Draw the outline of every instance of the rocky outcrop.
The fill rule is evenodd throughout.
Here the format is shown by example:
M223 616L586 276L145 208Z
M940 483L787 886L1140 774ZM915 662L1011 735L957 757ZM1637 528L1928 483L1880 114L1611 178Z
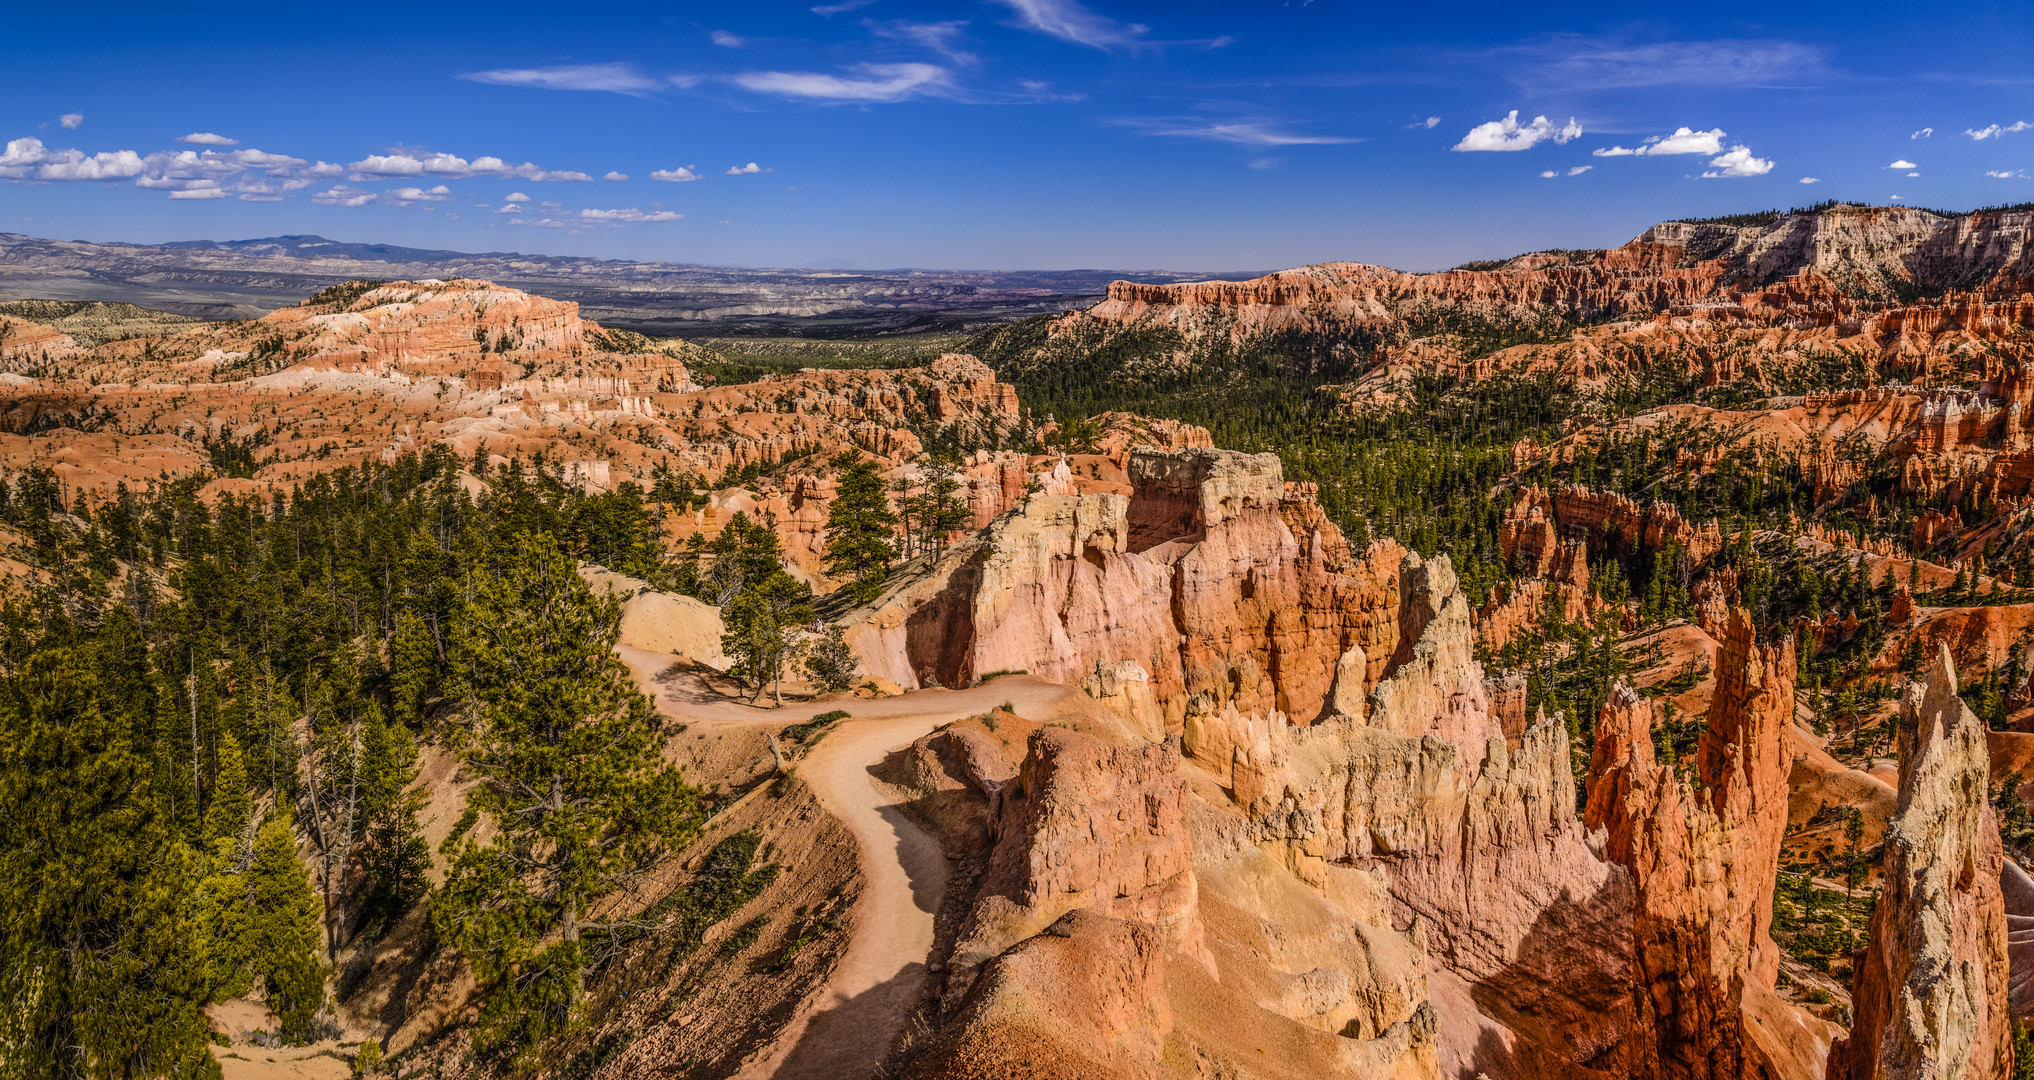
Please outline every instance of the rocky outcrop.
M1048 1080L1156 1080L1172 1017L1165 990L1165 945L1149 927L1078 907L989 961L975 979L956 1015L947 1022L948 1035L918 1059L908 1076L918 1080L996 1080L1016 1076Z
M1115 282L1101 304L1056 323L1055 331L1070 334L1086 324L1171 326L1190 337L1222 333L1239 342L1281 334L1347 338L1359 329L1392 327L1442 309L1494 319L1533 320L1553 315L1579 322L1697 314L1710 323L1850 325L1878 316L1874 337L1903 337L1925 329L1928 321L1886 319L1886 308L1899 309L1902 291L1947 294L1934 307L1955 307L1961 290L2017 296L2033 272L2027 244L2034 213L1998 210L1952 219L1909 208L1841 207L1779 216L1767 224L1746 226L1668 222L1651 228L1620 248L1591 252L1534 253L1498 264L1416 275L1363 264L1331 263L1284 271L1247 281L1160 285ZM1968 313L1939 321L1969 322Z
M1953 658L1939 649L1924 684L1911 684L1901 701L1899 732L1899 810L1887 835L1881 866L1882 893L1870 924L1869 943L1858 959L1853 994L1855 1021L1849 1036L1831 1049L1830 1080L1928 1079L1973 1080L2011 1075L2007 926L2001 887L2003 855L1988 792L1988 756L1984 727L1959 698Z
M963 973L971 970L1074 908L1134 921L1154 931L1159 946L1192 954L1201 950L1191 840L1186 831L1186 785L1179 771L1178 744L1119 747L1097 737L1054 727L1034 731L1021 769L1014 780L998 788L989 828L996 839L973 911L961 928L952 963Z
M1398 545L1382 541L1355 557L1305 493L1286 491L1276 456L1191 449L1132 453L1129 493L1036 494L997 520L983 535L952 547L939 566L901 576L877 602L848 617L849 634L867 670L905 686L966 685L988 672L1020 670L1077 686L1103 666L1122 673L1134 662L1147 676L1151 712L1139 718L1149 738L1181 732L1188 713L1215 713L1230 705L1243 712L1277 711L1308 718L1321 715L1329 700L1364 700L1399 642Z
M66 489L90 492L210 472L210 443L238 443L252 450L255 476L217 485L232 490L288 489L315 472L447 447L466 461L483 451L493 464L544 457L568 483L601 490L670 473L711 481L729 471L856 448L900 466L922 453L921 432L939 430L991 442L1022 424L1014 390L973 357L950 353L918 368L804 371L741 386L701 388L687 362L712 355L687 343L660 343L584 321L575 305L472 279L346 285L248 323L197 324L162 337L110 341L87 351L46 325L0 317L0 433L0 447L0 469L58 456ZM1030 481L1019 454L1010 460L967 462L965 491L982 524L1018 500ZM815 536L826 508L793 480L778 495L791 513L810 505L821 517L801 522ZM136 464L136 446L154 440L169 445L144 449L154 460Z
M1719 663L1718 690L1694 762L1694 784L1655 760L1652 744L1653 705L1628 687L1615 685L1596 729L1585 824L1605 831L1607 856L1631 871L1635 897L1629 934L1637 949L1631 986L1636 1028L1624 1066L1632 1077L1729 1078L1783 1075L1746 1010L1747 989L1771 991L1780 955L1770 936L1773 891L1787 818L1788 774L1787 732L1792 715L1794 666L1791 645L1760 649L1744 612L1733 612Z

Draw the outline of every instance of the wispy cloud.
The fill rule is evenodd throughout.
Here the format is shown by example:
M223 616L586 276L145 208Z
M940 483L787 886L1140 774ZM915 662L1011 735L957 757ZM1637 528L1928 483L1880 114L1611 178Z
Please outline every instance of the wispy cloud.
M592 181L590 174L571 170L545 170L531 163L511 164L498 157L482 156L469 161L455 154L398 152L386 155L370 155L347 166L350 179L358 181L432 176L458 179L479 177L510 178L542 182Z
M850 67L846 76L809 72L759 71L735 74L730 81L752 92L797 99L836 103L872 103L895 102L917 97L946 95L953 91L950 73L941 66L923 63L865 64Z
M1538 174L1541 178L1552 179L1564 176L1571 177L1582 175L1595 167L1588 164L1569 168L1564 175L1561 171L1551 169L1542 171Z
M1141 24L1121 22L1096 13L1075 0L999 0L1017 15L1017 25L1072 43L1105 51L1155 49L1176 45L1204 48L1221 48L1233 41L1228 35L1211 39L1185 41L1162 41L1149 38L1149 28Z
M1984 173L1987 177L2001 179L2023 179L2027 178L2024 170L1988 170Z
M69 130L75 130L83 124L84 116L80 113L70 113L62 115L59 119L60 127Z
M1020 23L1026 27L1069 42L1105 50L1122 47L1134 48L1151 44L1145 39L1149 28L1140 24L1118 22L1091 11L1075 0L1001 0L1017 14Z
M562 90L609 92L633 96L642 96L665 88L670 83L643 74L631 65L622 63L568 65L534 68L505 68L459 74L458 78L483 84Z
M581 220L588 221L613 223L662 222L682 220L683 215L672 211L655 210L647 212L633 207L621 209L581 209L578 214Z
M747 43L744 39L731 32L723 30L715 30L710 35L711 42L717 46L729 48L744 48Z
M938 53L958 64L975 64L980 59L973 53L959 47L967 21L953 21L928 23L905 20L880 21L869 19L862 23L874 36L909 42Z
M1910 139L1917 140L1931 138L1935 130L1931 127L1925 127L1914 132L1910 135Z
M727 170L726 175L734 176L739 175L754 175L768 172L772 170L760 167L757 163L752 161L744 165L732 166Z
M1974 140L1981 141L1988 138L1997 138L2007 134L2015 134L2034 128L2033 124L2023 120L2007 125L1993 124L1981 129L1968 129L1963 133Z
M1701 173L1701 178L1740 178L1766 175L1776 166L1773 160L1755 157L1747 147L1739 145L1712 159L1708 163L1711 168Z
M814 13L826 17L859 9L875 2L875 0L843 0L843 2L827 5L816 6L809 9Z
M1562 145L1582 135L1584 129L1571 117L1564 126L1556 127L1544 116L1537 116L1528 124L1519 124L1517 110L1513 110L1502 120L1488 122L1474 127L1451 149L1455 151L1521 151L1547 141Z
M173 200L209 200L229 197L232 193L222 188L214 187L207 188L193 188L169 192L168 197Z
M176 141L191 144L211 146L234 146L239 144L239 140L210 132L195 132L183 136L179 136Z
M1630 148L1616 145L1591 151L1593 156L1602 157L1633 156L1656 156L1686 154L1719 154L1723 152L1722 140L1726 133L1721 128L1704 131L1699 131L1683 126L1670 135L1648 137L1638 147Z
M1722 87L1762 87L1799 86L1822 81L1831 75L1820 48L1789 41L1757 39L1662 42L1637 44L1571 35L1562 35L1498 51L1499 57L1520 60L1512 75L1513 81L1536 90L1592 90L1679 85Z
M666 182L689 182L703 179L698 173L694 172L692 166L685 166L672 170L655 170L649 174L651 179Z
M1815 184L1821 182L1819 178L1810 176L1812 177L1803 177L1797 182L1804 185Z
M1441 118L1437 116L1429 116L1422 120L1418 120L1405 126L1409 129L1431 129L1439 125Z
M1352 137L1304 134L1280 130L1276 123L1265 121L1242 121L1222 122L1197 119L1154 118L1131 118L1116 121L1117 125L1133 128L1146 135L1195 139L1249 146L1270 147L1347 144L1363 141Z

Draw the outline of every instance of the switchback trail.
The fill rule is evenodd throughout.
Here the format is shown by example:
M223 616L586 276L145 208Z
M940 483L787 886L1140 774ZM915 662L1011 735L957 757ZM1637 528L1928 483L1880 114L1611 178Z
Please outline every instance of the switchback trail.
M826 809L844 823L857 843L863 886L853 909L849 944L827 985L782 1032L773 1046L738 1075L744 1080L868 1080L875 1078L924 990L936 914L944 895L948 867L939 845L904 814L897 797L871 774L881 761L940 726L1006 704L1036 716L1079 691L1029 676L1008 676L969 690L922 690L887 699L799 703L780 710L755 709L736 702L709 699L697 681L655 678L669 658L624 647L621 652L662 711L678 719L778 725L841 707L856 714L829 731L793 769Z

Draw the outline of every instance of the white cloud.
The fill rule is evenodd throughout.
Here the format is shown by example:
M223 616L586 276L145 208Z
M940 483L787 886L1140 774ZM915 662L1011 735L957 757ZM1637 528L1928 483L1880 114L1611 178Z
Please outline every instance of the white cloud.
M662 222L682 220L683 215L674 212L658 210L646 212L636 208L608 209L581 209L578 216L583 220L615 223L638 222Z
M1591 170L1594 167L1590 165L1582 165L1569 168L1567 176L1578 176Z
M1117 121L1120 125L1135 128L1149 135L1188 138L1250 146L1273 147L1282 146L1347 144L1362 141L1355 138L1335 136L1297 134L1276 130L1272 123L1239 121L1218 122L1201 119L1165 119L1139 118Z
M870 32L879 37L910 42L938 53L957 63L970 64L979 61L977 56L960 48L963 28L969 24L965 21L923 23L906 20L879 21L864 19L863 24Z
M80 113L69 113L61 116L59 120L61 127L68 130L74 130L81 126L85 116Z
M1910 172L1905 175L1909 178L1917 178L1922 175L1917 171L1915 172Z
M1518 111L1513 109L1504 120L1484 123L1473 128L1451 150L1458 151L1520 151L1550 140L1557 144L1565 144L1584 133L1580 126L1572 117L1564 126L1557 128L1544 116L1536 116L1531 123L1522 125L1517 121Z
M2018 121L2009 125L2003 125L1993 124L1981 129L1968 129L1963 133L1975 140L1981 140L2000 137L2006 134L2018 133L2034 128L2034 124L2024 121Z
M0 156L0 179L60 181L94 181L124 179L138 175L144 168L141 156L134 151L124 150L87 155L76 149L50 150L38 139L28 137L9 141Z
M212 187L210 188L191 188L169 192L168 198L175 200L208 200L228 197L232 193L220 188Z
M649 174L651 179L666 182L688 182L703 179L700 175L692 171L690 165L673 170L655 170Z
M1658 156L1688 154L1719 154L1723 152L1722 140L1726 133L1720 128L1701 132L1684 126L1669 135L1647 137L1638 147L1630 148L1616 145L1591 151L1593 156L1604 157L1635 156Z
M2020 178L2026 178L2025 170L1989 170L1984 173L1988 177L2001 179Z
M1755 157L1747 146L1738 145L1709 161L1711 169L1702 173L1702 178L1734 178L1759 176L1770 172L1775 164L1772 160Z
M1819 183L1821 179L1814 177L1803 177L1798 182L1802 184L1812 184Z
M527 207L514 203L510 203L492 211L492 213L499 214L511 214L522 213L526 211Z
M1149 28L1139 24L1120 23L1092 12L1075 0L1001 0L1013 9L1022 25L1065 41L1105 50L1115 47L1135 47L1152 44L1144 40Z
M499 157L483 156L469 161L454 154L436 153L419 156L405 152L386 155L370 155L347 166L349 178L357 181L435 176L459 179L482 177L521 179L540 182L591 181L592 177L584 172L544 170L531 163L509 164Z
M53 151L48 161L37 167L35 179L58 181L98 181L130 178L138 175L144 168L142 157L132 150L104 152L88 156L77 150Z
M1889 169L1908 170L1918 169L1918 165L1903 158L1899 159L1885 167Z
M842 0L842 2L829 5L816 6L810 9L814 13L826 17L858 9L875 2L875 0Z
M757 163L753 161L745 165L730 167L725 175L753 175L768 172L772 170L759 167Z
M392 189L382 193L380 197L381 201L390 205L407 206L417 202L436 202L448 200L453 193L446 186L441 184L427 190L411 186Z
M239 144L239 140L234 139L211 132L195 132L183 136L179 136L176 141L192 144L211 146L234 146Z
M375 193L354 188L341 184L312 196L312 202L321 205L352 207L364 206L375 201L377 197Z
M1912 133L1909 138L1915 140L1931 138L1934 132L1933 127L1925 127Z
M1544 170L1538 174L1542 178L1555 178L1560 174L1555 170Z
M634 96L644 95L663 88L664 81L645 76L631 65L619 63L588 65L570 65L522 69L498 69L460 74L458 78L485 84L563 90L610 92Z
M618 171L611 171L602 176L605 181L625 181L629 179L629 175Z
M743 48L747 43L742 38L730 32L722 30L715 30L710 34L710 39L714 45L729 48Z
M527 202L532 201L528 194L520 192L513 192L504 197L506 202Z
M740 73L731 77L734 83L753 92L803 99L836 102L895 102L914 97L936 95L952 91L950 72L937 65L921 63L866 64L853 65L850 77L810 72L761 71Z
M1430 116L1422 120L1417 120L1407 126L1408 129L1431 129L1437 126L1441 122L1441 118L1437 116Z
M545 228L564 228L566 223L547 218L532 220L516 218L510 220L509 224L513 226L519 226Z

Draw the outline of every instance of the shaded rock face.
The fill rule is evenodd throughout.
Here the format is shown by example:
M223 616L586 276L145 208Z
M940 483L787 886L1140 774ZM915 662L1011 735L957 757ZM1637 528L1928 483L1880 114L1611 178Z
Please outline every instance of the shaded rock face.
M1605 831L1607 856L1631 871L1635 896L1630 933L1636 949L1632 988L1636 1031L1626 1054L1626 1071L1633 1077L1727 1078L1780 1074L1745 1008L1746 988L1772 989L1780 955L1771 938L1772 895L1788 813L1787 732L1794 704L1792 645L1759 648L1745 612L1733 610L1719 663L1719 688L1695 759L1694 784L1654 760L1652 744L1653 704L1624 686L1615 686L1597 727L1585 825Z
M1231 705L1244 712L1276 710L1309 719L1322 713L1330 699L1364 701L1397 645L1399 546L1384 541L1355 557L1307 493L1286 490L1275 456L1191 449L1133 454L1129 463L1130 493L1037 494L993 523L985 535L952 547L941 567L921 576L902 575L883 598L849 618L849 635L869 672L906 686L965 685L988 673L1017 669L1073 685L1134 662L1150 684L1135 718L1149 739L1182 731L1188 714L1209 715Z
M2009 1076L2011 1071L2007 926L2001 882L2005 862L1988 794L1989 765L1984 726L1959 699L1953 659L1941 648L1924 685L1911 685L1901 702L1899 808L1887 835L1881 867L1883 891L1870 925L1869 945L1858 959L1854 990L1855 1021L1850 1036L1832 1048L1829 1069L1831 1080L1914 1078L1961 1080Z

